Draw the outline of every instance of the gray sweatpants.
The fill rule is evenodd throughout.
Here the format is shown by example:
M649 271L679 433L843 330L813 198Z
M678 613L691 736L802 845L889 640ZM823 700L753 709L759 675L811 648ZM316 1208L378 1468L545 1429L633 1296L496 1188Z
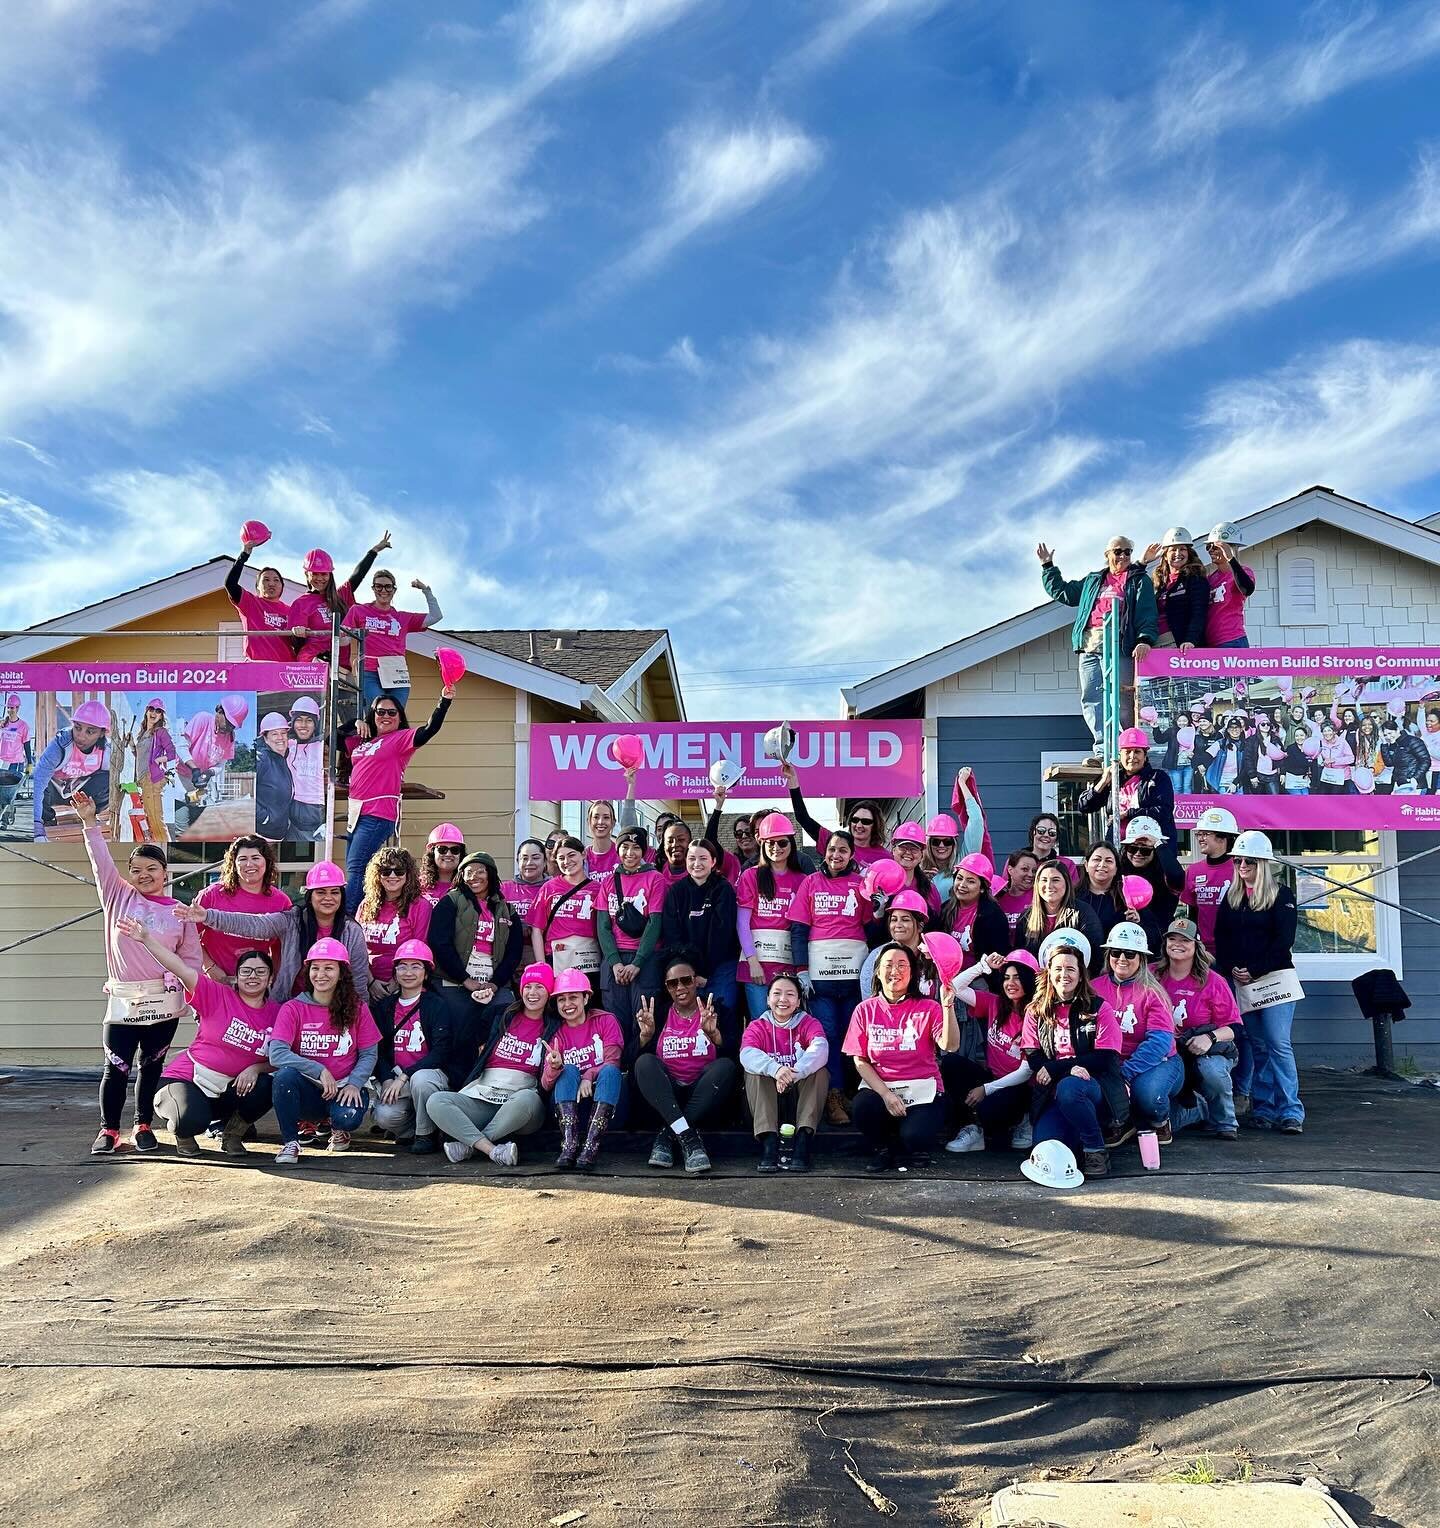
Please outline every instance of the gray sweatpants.
M380 1129L391 1132L401 1139L433 1133L434 1127L428 1108L430 1100L436 1095L451 1088L449 1079L441 1069L422 1067L408 1077L401 1095L393 1104L379 1102L379 1084L375 1084L375 1101L373 1105L373 1121Z
M459 1092L437 1092L430 1097L428 1105L430 1118L444 1135L474 1148L483 1136L494 1144L533 1133L540 1129L546 1118L545 1102L538 1088L529 1088L511 1095L504 1103L496 1105Z

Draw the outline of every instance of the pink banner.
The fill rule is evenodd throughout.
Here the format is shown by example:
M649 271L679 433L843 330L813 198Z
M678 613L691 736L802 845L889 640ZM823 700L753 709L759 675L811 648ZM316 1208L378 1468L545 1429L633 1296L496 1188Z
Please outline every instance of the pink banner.
M1440 648L1309 648L1156 650L1136 665L1139 720L1151 737L1150 762L1168 771L1176 788L1176 824L1187 828L1208 805L1225 805L1242 828L1374 831L1378 828L1422 830L1440 829L1440 796L1430 792L1440 778Z
M656 723L636 725L536 724L530 732L530 796L534 801L612 799L625 794L624 770L610 751L616 737L639 737L645 753L637 774L636 794L639 799L703 798L713 793L710 765L724 758L745 771L729 794L734 798L782 797L788 790L778 760L765 758L764 734L779 724L774 721L748 722ZM808 796L904 798L922 794L923 723L917 719L881 723L850 721L792 723L797 738L790 756Z

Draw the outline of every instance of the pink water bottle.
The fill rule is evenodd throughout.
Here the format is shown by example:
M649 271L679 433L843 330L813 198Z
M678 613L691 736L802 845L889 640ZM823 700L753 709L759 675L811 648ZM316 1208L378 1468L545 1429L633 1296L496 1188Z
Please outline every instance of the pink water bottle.
M1160 1149L1157 1133L1153 1130L1141 1130L1137 1137L1140 1157L1145 1170L1158 1170L1160 1166Z

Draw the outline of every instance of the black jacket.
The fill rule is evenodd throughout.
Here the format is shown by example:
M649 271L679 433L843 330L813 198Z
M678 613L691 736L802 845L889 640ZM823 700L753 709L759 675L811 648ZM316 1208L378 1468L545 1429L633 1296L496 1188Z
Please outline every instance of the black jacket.
M478 899L464 882L456 882L432 910L427 939L442 975L452 983L464 984L468 957L462 959L456 946L457 895L467 899L472 910L478 912ZM494 952L493 983L497 989L509 986L521 963L526 943L520 917L512 909L504 951Z
M492 1018L487 1032L479 1047L476 1059L463 1077L457 1084L457 1088L464 1087L481 1076L490 1063L491 1058L508 1025L519 1010L512 1012L513 1004L496 1011ZM562 1022L553 1007L547 1007L541 1039L546 1046L552 1041Z
M661 945L664 951L689 950L695 953L698 974L708 977L725 962L739 959L736 893L716 868L702 886L698 886L688 875L672 884L666 895L662 914Z
M1392 769L1392 786L1397 786L1414 783L1423 786L1427 783L1431 765L1428 749L1418 737L1402 731L1391 744L1382 742L1380 753L1384 764Z
M1076 1028L1071 1027L1072 1045L1077 1054L1068 1058L1053 1057L1040 1047L1026 1052L1025 1057L1034 1074L1044 1067L1051 1080L1045 1086L1036 1081L1032 1085L1030 1118L1037 1121L1053 1102L1059 1082L1077 1067L1084 1067L1101 1089L1104 1102L1099 1112L1102 1124L1107 1117L1122 1123L1128 1116L1129 1104L1119 1051L1095 1048L1096 1024L1092 1014Z
M286 757L276 754L260 739L255 746L256 768L256 831L259 836L276 842L286 840L293 795L293 781Z
M1088 905L1078 904L1075 909L1077 917L1073 926L1086 938L1091 947L1092 954L1088 969L1092 977L1099 971L1103 962L1103 951L1101 947L1105 937L1095 913ZM1024 918L1017 928L1017 933L1023 940L1023 947L1036 956L1045 936L1031 937L1026 935Z
M971 936L970 946L965 963L968 968L986 954L995 953L1003 956L1009 953L1013 946L1007 917L990 896L982 896L977 906L975 918L970 930ZM953 931L952 918L957 909L953 903L948 903L942 911L941 925L948 931Z
M1280 885L1274 904L1264 911L1256 911L1246 903L1234 908L1226 897L1218 907L1216 925L1216 964L1222 975L1233 981L1235 968L1247 969L1252 979L1293 967L1293 947L1297 931L1298 911L1294 894L1288 886Z
M1137 816L1147 816L1154 819L1169 842L1173 844L1176 838L1174 815L1174 789L1168 774L1147 762L1131 779L1137 781L1137 791L1123 821L1117 821L1114 836L1117 843L1126 822ZM1082 792L1076 803L1077 810L1083 813L1097 812L1110 801L1113 771L1107 769L1095 785Z
M420 1062L411 1062L403 1055L397 1056L394 1045L396 1029L396 1009L400 1000L398 993L389 994L371 1006L371 1011L381 1036L374 1076L379 1083L388 1080L397 1065L408 1076L420 1067L445 1071L452 1081L453 1014L449 1001L438 991L428 989L422 992L419 1002L420 1026L428 1047L427 1053Z
M1191 574L1157 592L1157 607L1163 610L1165 621L1178 646L1187 642L1198 646L1203 645L1209 608L1210 590L1207 579L1203 575Z

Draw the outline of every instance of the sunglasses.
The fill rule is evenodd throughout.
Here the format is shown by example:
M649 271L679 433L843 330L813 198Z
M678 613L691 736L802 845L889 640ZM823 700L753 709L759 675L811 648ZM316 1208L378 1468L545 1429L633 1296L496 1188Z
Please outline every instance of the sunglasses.
M1140 956L1138 952L1123 951L1115 951L1113 950L1109 952L1109 958L1113 961L1123 961L1140 960Z
M1127 846L1134 855L1147 855L1155 853L1152 845L1141 842L1134 842Z
M696 983L696 977L694 975L677 977L667 978L664 985L668 988L680 988L692 986Z
M459 856L462 850L456 846L434 846L434 852L437 857L442 856Z
M381 878L402 878L408 873L404 867L382 867L378 873Z
M1130 559L1133 555L1132 551L1129 549L1109 548L1110 555L1118 559Z
M1043 827L1037 827L1034 831L1034 838L1040 838L1053 839L1058 838L1058 830L1053 828Z
M383 708L377 707L374 713L377 717L382 716L393 716L398 717L399 713L398 709L393 707Z
M1233 862L1238 866L1257 866L1261 861L1250 857L1236 856Z
M737 826L734 831L735 838L749 838L754 836L754 829L747 827L743 827Z
M848 820L854 826L875 826L875 818L867 816L865 817L853 816Z

